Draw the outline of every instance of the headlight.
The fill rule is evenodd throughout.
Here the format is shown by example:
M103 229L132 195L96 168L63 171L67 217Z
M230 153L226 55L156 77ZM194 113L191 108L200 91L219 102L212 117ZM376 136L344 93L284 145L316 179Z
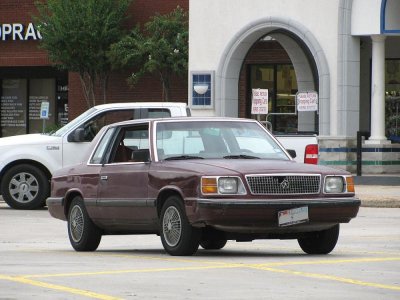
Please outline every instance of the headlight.
M233 177L220 177L218 181L218 192L222 194L236 194L238 190L238 179Z
M344 182L344 178L340 176L327 176L325 179L325 185L324 189L325 193L341 193L345 191L344 189L345 185Z
M246 191L242 182L239 177L216 177L202 177L201 182L201 188L202 194L232 194L230 195L239 194L246 194Z

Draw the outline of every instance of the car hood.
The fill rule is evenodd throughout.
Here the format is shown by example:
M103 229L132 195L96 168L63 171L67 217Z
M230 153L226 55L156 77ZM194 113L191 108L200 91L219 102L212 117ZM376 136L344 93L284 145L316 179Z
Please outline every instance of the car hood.
M20 135L0 138L0 147L5 146L27 145L36 145L47 144L51 143L52 144L56 144L61 143L61 138L56 136L41 134L26 134L24 135Z
M298 163L294 161L284 161L261 159L206 159L204 160L192 160L168 162L171 167L176 167L176 169L195 172L208 175L217 175L248 174L259 174L282 173L296 173L319 174L330 174L334 175L339 174L347 174L347 172L332 168L317 165Z

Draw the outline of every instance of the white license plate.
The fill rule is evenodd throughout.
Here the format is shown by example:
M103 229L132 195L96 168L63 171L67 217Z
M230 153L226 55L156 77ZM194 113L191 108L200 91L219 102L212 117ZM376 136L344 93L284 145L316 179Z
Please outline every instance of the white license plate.
M282 227L284 226L288 226L292 225L307 222L309 219L308 212L308 208L309 207L306 206L302 207L291 209L280 211L278 213L278 225Z

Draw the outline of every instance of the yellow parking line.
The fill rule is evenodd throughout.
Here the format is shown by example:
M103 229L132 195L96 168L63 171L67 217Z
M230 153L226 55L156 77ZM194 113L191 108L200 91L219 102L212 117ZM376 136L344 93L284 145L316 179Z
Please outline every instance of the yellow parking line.
M26 275L20 277L27 278L40 278L61 277L74 277L85 276L108 275L112 275L132 273L149 273L156 272L179 271L202 270L213 269L236 268L242 267L247 265L244 264L220 264L216 265L203 266L181 267L164 268L144 269L120 270L107 271L87 272L68 273L52 274L44 274Z
M388 289L393 290L400 291L400 286L389 285L363 281L335 276L322 274L304 272L289 270L280 269L267 267L252 267L256 269L273 272L278 273L282 273L299 276L320 279L335 281L352 284L377 288Z
M252 265L256 267L271 266L279 266L302 265L309 265L332 264L352 263L375 262L396 261L400 261L400 257L383 257L381 258L367 258L345 259L333 259L301 261L278 262L267 263L261 264L254 264Z
M203 265L198 266L165 268L143 269L119 270L88 272L50 274L40 274L20 276L12 276L0 275L0 279L13 281L32 285L66 292L99 299L118 299L111 296L99 294L88 291L71 288L63 286L45 283L40 281L32 280L31 278L71 277L102 275L113 275L131 273L143 273L181 271L234 268L248 268L260 270L306 277L335 281L357 285L394 290L400 290L400 286L389 285L363 281L347 278L330 275L321 274L282 269L273 267L280 266L311 265L326 264L361 263L396 261L400 261L400 257L386 257L378 258L375 257L371 258L345 259L332 259L316 260L300 261L278 262L273 262L261 264L249 264L233 263L215 262L211 265L204 266L204 262L195 260L185 259L166 258L165 260L178 262L202 263ZM164 260L157 257L138 256L138 258Z
M20 276L6 276L0 274L0 280L6 280L26 284L38 287L69 293L96 299L109 300L118 300L122 298L120 298L103 294L96 293L89 291L58 285L47 283L30 279Z
M211 262L206 262L211 265L205 265L186 267L156 268L139 269L117 270L104 271L86 272L65 273L49 274L38 274L19 276L22 278L38 278L61 277L97 276L98 275L112 275L132 273L148 273L155 272L178 271L200 270L232 268L257 268L302 265L338 264L349 263L361 263L393 261L400 261L400 257L388 257L384 258L370 258L348 259L326 260L297 261L279 262L272 262L260 264L229 263L221 262L214 262L212 265ZM204 263L202 262L186 260L186 262L191 262ZM170 257L169 261L174 261L174 259ZM181 260L177 258L176 262L181 262ZM149 259L152 257L140 257L143 258Z

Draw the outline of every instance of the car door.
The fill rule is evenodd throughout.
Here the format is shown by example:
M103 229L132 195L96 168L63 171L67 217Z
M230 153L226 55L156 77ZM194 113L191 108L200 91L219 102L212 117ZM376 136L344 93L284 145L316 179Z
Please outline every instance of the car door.
M157 229L157 215L154 201L149 201L148 196L148 186L149 180L148 173L150 166L149 137L149 127L148 123L141 123L136 125L122 126L119 129L107 162L102 167L100 173L100 182L98 188L98 194L97 205L102 217L102 221L115 230L121 230L151 232Z

